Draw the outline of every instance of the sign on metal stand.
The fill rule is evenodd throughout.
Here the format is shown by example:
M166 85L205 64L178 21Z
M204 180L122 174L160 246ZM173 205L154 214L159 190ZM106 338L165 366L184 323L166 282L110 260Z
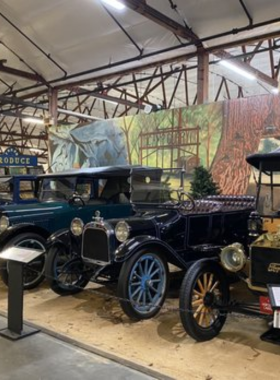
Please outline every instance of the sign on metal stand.
M271 327L268 331L261 335L261 339L268 342L280 345L280 285L278 284L268 284L267 287L270 301L273 312L273 323Z
M0 335L11 340L18 340L36 333L40 331L23 324L23 275L24 265L27 264L38 257L43 254L43 251L23 248L12 247L0 253L0 259L3 260L8 261L9 278L8 297L8 323L7 328L0 330Z

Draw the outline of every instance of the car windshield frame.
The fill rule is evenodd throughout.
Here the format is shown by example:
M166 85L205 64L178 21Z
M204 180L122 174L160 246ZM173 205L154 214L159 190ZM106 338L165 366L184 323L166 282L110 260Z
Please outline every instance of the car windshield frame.
M78 177L74 175L73 176L63 177L53 176L44 177L39 180L38 198L39 202L68 202L70 198L74 195L76 189ZM65 194L63 191L63 185L67 190L67 182L73 186L71 188L69 185L69 194ZM51 183L54 184L54 183L61 184L60 188L52 188L48 189L47 186L51 186ZM45 195L47 192L49 196L45 197Z
M280 187L280 182L275 184L275 176L280 176L280 171L270 170L262 170L262 164L260 163L258 179L256 179L257 189L256 205L256 209L261 216L270 218L274 219L275 218L280 218L280 205L276 208L275 199L275 189ZM268 187L268 191L266 190Z
M179 207L182 201L181 195L184 190L184 177L185 173L184 169L180 168L137 168L131 170L130 181L130 192L131 194L130 201L135 208L143 208L147 209L152 208L164 208L171 207L169 208Z

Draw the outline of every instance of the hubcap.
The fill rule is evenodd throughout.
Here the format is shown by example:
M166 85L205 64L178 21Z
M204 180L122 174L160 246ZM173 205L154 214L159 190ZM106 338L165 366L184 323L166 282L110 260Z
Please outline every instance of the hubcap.
M214 294L209 292L207 292L204 297L203 301L205 306L209 307L213 305L214 301Z

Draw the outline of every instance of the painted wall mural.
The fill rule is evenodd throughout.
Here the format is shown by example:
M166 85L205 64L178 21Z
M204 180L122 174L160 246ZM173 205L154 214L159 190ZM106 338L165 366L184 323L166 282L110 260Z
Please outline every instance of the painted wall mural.
M147 115L143 113L112 120L97 121L84 125L58 126L50 128L49 140L50 144L50 165L52 171L59 171L71 168L113 165L120 165L124 163L166 167L185 167L189 178L195 165L201 164L212 171L214 178L219 184L224 194L233 194L254 193L255 187L251 168L246 164L245 157L249 154L259 151L268 152L280 145L280 96L266 95L171 110L161 111Z
M127 153L124 135L121 129L112 121L99 121L84 125L74 125L50 128L49 133L50 159L50 167L53 172L65 170L72 168L91 167L117 165L127 164Z
M212 173L215 179L220 185L225 194L243 194L247 192L251 193L255 191L255 184L252 180L252 170L245 160L246 156L259 151L270 152L280 141L280 97L273 95L265 95L224 102L224 121L221 140L216 153L212 166Z

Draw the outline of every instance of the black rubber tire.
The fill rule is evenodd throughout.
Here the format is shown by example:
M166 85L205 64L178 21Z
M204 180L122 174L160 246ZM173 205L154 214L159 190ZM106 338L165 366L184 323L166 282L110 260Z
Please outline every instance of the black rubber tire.
M4 250L13 246L16 246L25 240L34 240L39 242L42 246L46 247L46 239L40 235L35 233L23 233L13 237L1 250ZM45 277L44 275L45 263L45 254L36 259L34 261L42 260L42 267L43 268L39 269L38 276L34 280L30 282L26 282L25 268L29 266L24 264L23 273L23 286L24 290L30 290L35 288L41 284ZM3 261L0 268L0 275L4 283L8 286L9 279L8 262L4 263Z
M58 254L64 249L63 255L64 254L66 258L69 254L69 261L64 264L64 268L67 268L67 265L80 265L84 268L84 265L81 258L75 258L71 257L71 255L66 252L66 248L60 245L55 245L50 248L47 253L45 275L46 275L46 279L51 289L57 294L62 296L73 295L81 292L84 288L89 282L89 277L86 275L81 275L81 277L74 285L70 285L64 284L55 277L57 276L55 267Z
M126 261L122 265L118 281L118 286L117 293L120 300L120 304L123 310L128 317L133 320L137 321L151 318L158 314L165 300L169 285L169 272L166 259L162 254L153 250L144 249L140 250L131 257ZM143 312L138 310L136 305L134 306L129 293L129 279L134 266L142 257L145 257L145 255L149 255L155 258L163 270L163 275L164 279L163 284L163 288L160 297L150 311Z
M203 327L199 325L199 323L194 316L195 310L192 305L195 287L199 278L205 274L213 274L214 278L220 282L216 289L222 294L219 301L222 305L227 305L229 302L230 295L227 277L223 269L216 262L210 261L202 261L194 263L187 272L182 283L180 294L180 316L182 324L188 335L197 341L204 341L211 340L219 334L227 318L227 311L223 309L219 311L211 306L202 313L207 313L216 311L218 313L212 324L210 319L210 327ZM214 292L206 292L214 297ZM203 300L203 305L205 305Z

